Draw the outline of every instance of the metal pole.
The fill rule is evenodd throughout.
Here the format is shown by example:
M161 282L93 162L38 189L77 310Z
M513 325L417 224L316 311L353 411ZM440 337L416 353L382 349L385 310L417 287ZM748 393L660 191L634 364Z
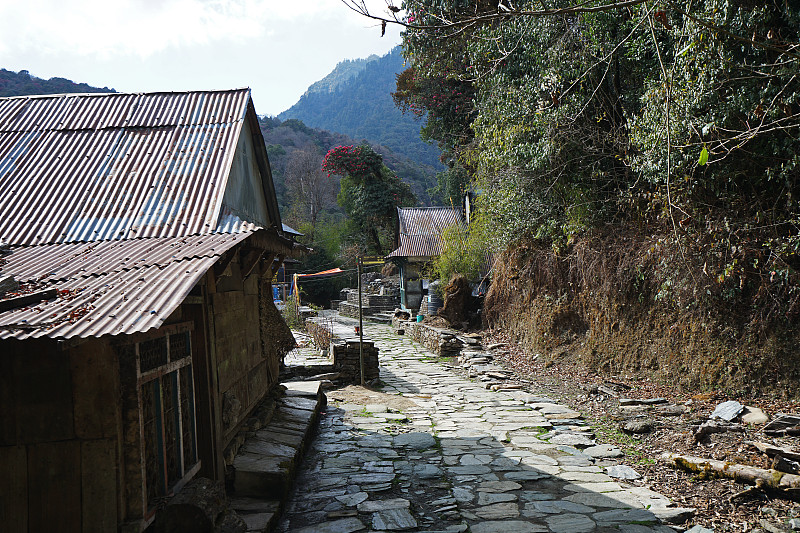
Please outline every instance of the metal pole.
M362 300L362 258L358 257L358 293L359 315L359 354L360 368L361 386L365 386L363 347L363 323Z

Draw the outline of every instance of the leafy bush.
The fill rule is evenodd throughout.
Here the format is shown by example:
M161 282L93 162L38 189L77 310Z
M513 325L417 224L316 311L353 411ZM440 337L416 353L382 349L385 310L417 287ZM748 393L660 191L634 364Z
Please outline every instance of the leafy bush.
M458 224L450 226L442 232L442 253L432 261L431 268L433 277L440 281L439 287L443 288L455 275L460 274L470 281L478 281L482 275L488 271L488 259L489 255L486 225L483 218L472 219L469 226Z

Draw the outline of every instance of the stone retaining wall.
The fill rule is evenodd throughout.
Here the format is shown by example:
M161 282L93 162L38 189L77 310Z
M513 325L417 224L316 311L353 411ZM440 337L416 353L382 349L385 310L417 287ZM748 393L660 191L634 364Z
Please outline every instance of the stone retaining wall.
M340 315L352 318L358 318L359 312L357 303L353 304L347 301L343 301L339 303L337 310L339 311ZM377 310L363 305L362 310L363 316L369 316L379 311Z
M441 357L456 356L460 353L464 343L456 337L456 332L452 330L444 328L438 328L410 320L406 320L394 318L392 322L393 328L397 331L403 330L405 335L407 335L424 346L425 348Z
M362 307L379 308L382 310L393 310L399 306L399 297L396 295L383 295L362 293ZM347 302L354 305L358 305L358 290L351 290L347 292Z
M340 373L342 379L351 383L360 383L361 376L360 369L360 358L359 343L356 339L347 341L338 339L333 339L330 350L333 356L334 362L334 371ZM363 341L364 373L365 381L369 381L379 378L378 349L373 342Z
M233 464L235 457L246 440L249 434L262 428L268 425L272 419L275 411L277 401L284 395L285 387L279 386L275 386L270 392L256 407L249 418L247 418L232 438L224 450L223 455L226 466L226 477L233 474L228 470Z

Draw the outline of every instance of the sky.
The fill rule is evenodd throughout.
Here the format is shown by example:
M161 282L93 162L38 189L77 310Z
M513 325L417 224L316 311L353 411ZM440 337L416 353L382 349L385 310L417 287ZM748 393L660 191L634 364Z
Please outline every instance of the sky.
M372 54L384 55L400 43L399 27L389 26L383 38L378 24L351 11L339 0L0 0L0 67L13 71L26 70L38 78L61 77L95 86L113 88L121 92L224 89L250 87L257 114L276 115L292 106L311 84L327 75L340 61L367 57Z

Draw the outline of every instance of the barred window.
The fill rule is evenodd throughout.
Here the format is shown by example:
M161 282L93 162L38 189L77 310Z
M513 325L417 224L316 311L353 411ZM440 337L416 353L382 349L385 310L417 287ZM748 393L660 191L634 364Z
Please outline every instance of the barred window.
M182 331L178 328L174 328L163 336L134 343L137 365L140 400L140 418L144 445L145 473L145 484L148 511L152 511L167 497L194 475L198 467L194 387L191 360L191 339L190 332L187 327Z

